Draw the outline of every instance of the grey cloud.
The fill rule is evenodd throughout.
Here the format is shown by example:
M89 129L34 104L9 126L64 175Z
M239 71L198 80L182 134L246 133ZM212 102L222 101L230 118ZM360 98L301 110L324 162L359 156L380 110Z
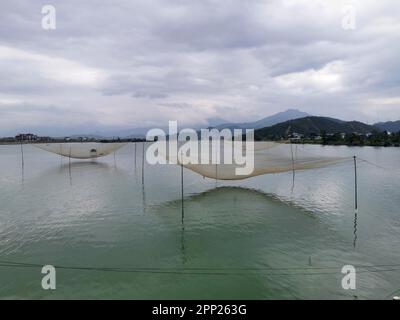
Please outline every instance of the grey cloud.
M162 93L153 93L141 92L137 92L133 94L133 97L138 98L143 98L156 99L160 99L167 98L168 96L168 94Z
M357 30L346 31L341 28L341 1L215 0L193 1L170 0L100 2L95 0L79 1L53 0L51 4L57 8L57 31L43 31L40 26L40 10L45 1L6 0L1 2L0 21L0 47L14 48L28 54L35 54L45 57L41 64L2 57L0 48L0 118L10 126L19 124L22 120L30 117L45 125L50 121L61 125L80 125L86 117L91 118L92 127L118 125L128 128L163 121L173 116L189 123L194 121L205 122L211 117L219 117L232 121L254 120L291 107L302 109L308 113L333 116L345 119L359 118L366 121L383 120L378 105L371 105L372 101L399 97L400 63L398 56L400 49L400 8L395 0L357 2ZM75 82L59 73L55 79L51 77L58 67L57 63L45 64L46 57L65 60L76 68ZM384 108L387 119L397 120L399 107L395 103ZM98 81L85 81L84 76L90 77L91 69L102 74ZM21 106L2 104L10 99L24 101ZM331 70L327 67L336 61L344 68ZM333 82L340 90L329 90ZM278 79L289 79L283 85ZM57 105L47 110L45 105Z
M193 107L193 106L187 103L177 102L172 102L168 103L159 103L160 106L168 108L183 109L188 109Z

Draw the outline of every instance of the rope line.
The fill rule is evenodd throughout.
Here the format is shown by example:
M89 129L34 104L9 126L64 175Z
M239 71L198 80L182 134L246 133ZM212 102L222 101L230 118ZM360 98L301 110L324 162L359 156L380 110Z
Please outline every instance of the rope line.
M337 275L342 272L334 271L328 271L332 269L337 269L341 270L341 266L310 267L272 268L204 268L137 268L133 269L127 268L84 267L80 266L68 266L54 265L56 269L72 270L91 271L124 273L155 274L184 275L194 275L217 276L225 275L226 276L244 276L249 275L249 273L237 272L215 272L220 270L247 271L278 271L299 270L302 272L295 272L267 273L266 276L307 276L330 275ZM358 274L363 273L389 272L400 271L400 264L389 264L385 265L355 265L355 267L365 269L356 271ZM40 268L44 265L32 263L25 263L9 261L0 261L0 267L34 268ZM387 295L382 299L385 300L391 298L398 292L400 292L400 287ZM317 272L303 272L306 270L317 270ZM204 272L204 270L209 270L213 272Z
M400 288L399 288L395 290L384 297L383 300L385 300L389 298L393 298L394 295L399 292L400 294Z
M214 267L204 268L200 267L184 268L165 268L143 267L130 268L116 267L101 267L75 266L53 265L57 269L93 271L112 272L141 273L176 274L221 275L247 275L242 271L262 271L266 272L271 271L287 271L283 273L274 272L267 274L272 276L297 275L319 275L338 274L338 271L329 271L332 270L341 270L342 266L329 266L313 267L309 266L305 267L288 267L284 268L270 267L262 268L248 267L228 268ZM385 272L400 271L400 264L384 264L380 265L355 265L354 267L363 270L358 270L357 273L378 272ZM36 268L40 268L44 265L35 263L25 263L9 261L0 261L0 267ZM302 271L300 272L286 272L288 271ZM227 271L236 271L234 272L225 272ZM318 271L316 272L309 272L311 271Z
M386 171L399 173L400 172L399 169L390 168L379 165L372 162L368 160L358 157L356 158L358 159L362 162L366 163L373 166Z

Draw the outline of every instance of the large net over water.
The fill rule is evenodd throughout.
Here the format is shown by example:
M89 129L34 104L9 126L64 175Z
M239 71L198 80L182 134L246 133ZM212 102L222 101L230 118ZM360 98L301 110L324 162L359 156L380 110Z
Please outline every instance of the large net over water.
M96 158L108 155L124 146L127 143L102 143L88 142L86 143L62 143L40 144L34 144L34 146L43 150L60 155L66 157L78 159L89 159Z
M349 157L334 157L311 153L289 143L263 142L254 142L254 147L247 148L245 144L237 146L230 142L221 143L217 148L216 156L212 154L212 146L208 155L209 160L206 165L199 160L197 164L188 162L188 154L182 147L182 145L178 147L175 154L169 152L164 156L171 162L182 166L205 177L222 180L239 180L260 175L287 172L299 170L307 170L325 167L343 162L349 160ZM247 152L248 164L239 164L234 161L227 163L224 162L224 148L228 146L232 147L232 153L241 152L244 156ZM199 159L204 156L203 150L196 153L196 148L190 148L191 156ZM252 166L251 172L242 171L240 174L238 170L246 166Z

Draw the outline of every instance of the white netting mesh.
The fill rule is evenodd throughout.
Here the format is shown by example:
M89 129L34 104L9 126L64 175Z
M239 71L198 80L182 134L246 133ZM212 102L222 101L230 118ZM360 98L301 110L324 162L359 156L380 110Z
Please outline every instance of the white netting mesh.
M127 143L102 143L89 142L85 143L61 143L39 144L34 144L34 146L46 151L57 154L67 157L79 159L87 159L96 158L100 157L105 156L123 147Z
M232 164L227 164L222 161L216 164L212 158L212 146L209 150L209 159L208 164L202 164L198 160L198 164L188 163L187 159L188 155L178 147L176 154L164 154L170 163L175 163L183 166L205 177L222 180L239 180L260 175L285 172L289 172L295 170L302 170L320 168L339 163L344 161L348 161L349 157L328 157L310 153L303 150L296 150L292 144L271 142L254 142L254 149L247 150L254 159L254 169L251 173L245 174L238 174L238 168L243 168L244 165L235 164L234 160ZM219 151L218 159L223 159L225 155L222 147L233 143L227 142L222 142ZM200 159L202 155L200 151L197 154L193 144L190 152L195 158ZM239 146L239 150L245 154L245 145ZM197 150L202 150L199 145Z

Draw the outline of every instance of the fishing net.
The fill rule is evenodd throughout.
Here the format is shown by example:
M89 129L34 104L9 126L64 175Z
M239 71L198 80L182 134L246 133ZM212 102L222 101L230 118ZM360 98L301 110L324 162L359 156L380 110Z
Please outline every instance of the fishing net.
M90 142L86 143L62 143L40 144L34 144L34 146L43 150L60 155L66 157L74 158L79 159L88 159L102 157L107 155L123 147L127 143L95 143Z
M205 177L221 180L239 180L260 175L321 168L349 160L349 157L330 157L312 153L299 148L289 143L265 142L256 142L246 145L246 142L237 144L230 141L223 141L208 143L206 150L200 141L194 142L178 142L175 149L171 150L168 144L165 149L153 148L154 144L150 144L146 157L149 161L149 154L153 154L151 148L168 163L180 165ZM52 143L50 144L34 144L38 148L67 157L79 159L89 159L105 156L123 147L127 143ZM234 155L239 156L240 161L236 161ZM231 162L225 161L230 158Z
M302 150L298 150L296 146L289 143L263 142L254 142L254 146L247 148L245 143L235 146L231 141L222 142L218 145L211 146L206 155L209 159L208 163L204 164L200 159L205 155L198 142L190 143L190 147L182 148L183 144L179 145L175 153L168 152L164 154L170 163L181 165L184 167L205 177L222 180L239 180L260 175L321 168L340 163L349 160L349 157L335 157L323 156ZM245 164L234 163L225 163L223 160L225 156L224 149L230 146L233 153L240 151L244 156L247 153L249 163ZM199 160L195 163L189 161L189 156ZM253 170L243 170L246 165L250 165ZM217 150L214 154L211 152L214 147ZM186 151L190 149L190 155ZM198 144L197 148L194 144ZM201 152L196 151L201 150Z

